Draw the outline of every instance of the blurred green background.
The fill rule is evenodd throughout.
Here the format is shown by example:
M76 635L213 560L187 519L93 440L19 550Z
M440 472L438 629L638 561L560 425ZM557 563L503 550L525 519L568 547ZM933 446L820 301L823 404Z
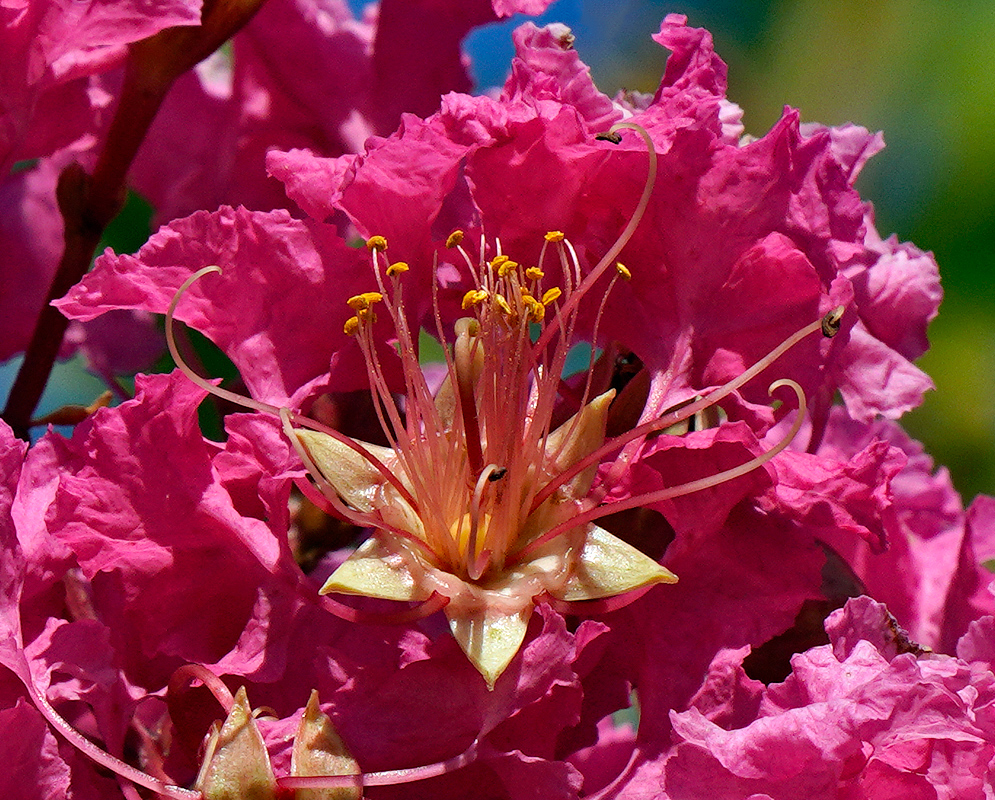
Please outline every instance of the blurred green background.
M874 202L878 229L935 252L946 295L939 316L930 329L931 351L919 362L937 384L922 406L901 421L941 464L948 466L967 503L978 493L995 494L995 107L995 3L985 0L952 3L939 0L834 0L657 2L653 0L559 0L542 19L567 22L578 39L575 44L601 89L610 94L620 88L654 91L667 53L649 39L666 13L686 13L690 24L711 30L718 54L729 64L729 98L743 107L747 133L762 136L780 116L784 104L799 108L804 122L853 123L884 132L887 148L869 163L857 183L863 198ZM512 52L509 36L515 21L473 33L470 48L482 83L500 83Z
M868 164L858 184L864 198L874 201L880 234L894 233L936 254L947 296L931 331L932 351L920 362L938 386L922 407L902 421L940 463L948 466L967 502L978 492L995 494L995 220L995 162L990 141L995 124L995 3L985 0L951 3L938 0L819 0L664 3L651 0L557 0L539 22L563 21L575 31L577 48L603 91L612 94L620 88L654 91L662 72L667 53L650 40L666 12L685 13L692 25L708 27L714 35L717 50L729 65L729 98L744 108L747 132L760 136L777 120L785 103L799 108L805 121L835 124L851 121L884 133L889 147ZM501 84L512 55L511 31L524 17L475 31L467 42L480 88ZM66 402L90 402L102 389L101 382L83 377L79 365L64 365L43 401L42 413ZM133 201L129 217L111 232L115 249L131 251L141 242L149 211ZM11 375L13 363L0 372Z

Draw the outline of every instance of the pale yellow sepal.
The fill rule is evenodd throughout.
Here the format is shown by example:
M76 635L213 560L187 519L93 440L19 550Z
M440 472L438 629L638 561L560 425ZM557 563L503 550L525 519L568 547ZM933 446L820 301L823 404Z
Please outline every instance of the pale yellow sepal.
M245 688L241 687L235 696L234 704L222 726L213 730L208 741L204 758L195 785L206 800L274 800L276 796L276 782L267 751L248 702Z
M571 601L590 600L615 596L656 583L676 583L678 579L676 575L624 541L598 526L591 526L576 565L565 585L551 594L560 600Z
M353 775L361 773L358 765L335 730L330 718L320 710L317 691L312 690L294 741L291 758L291 776ZM296 789L293 800L359 800L362 795L362 786L346 786L337 788Z
M424 601L432 594L416 584L405 558L395 550L384 546L376 535L368 539L341 564L326 581L319 594L340 593L400 601Z
M378 505L375 501L379 487L385 482L384 476L361 455L349 446L324 433L299 428L295 433L323 475L347 504L364 512L370 512ZM396 455L392 449L365 443L357 442L387 466L392 466Z
M554 474L564 471L602 445L604 441L608 409L616 391L612 389L595 398L558 428L550 433L546 440L545 453L549 460L549 471ZM598 464L594 464L574 478L561 490L568 496L573 498L585 495L589 489L597 469Z
M447 608L452 633L466 655L482 675L489 689L493 689L495 682L504 671L523 643L532 609L531 605L516 613L504 614L492 609L474 614L463 614L450 616Z

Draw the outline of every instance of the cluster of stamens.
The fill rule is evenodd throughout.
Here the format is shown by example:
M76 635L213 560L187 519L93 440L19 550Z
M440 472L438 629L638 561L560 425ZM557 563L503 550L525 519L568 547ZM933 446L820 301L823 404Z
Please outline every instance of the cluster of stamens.
M500 571L527 525L536 493L554 476L550 469L561 453L548 451L550 427L578 311L576 302L563 314L560 303L569 300L583 279L575 250L561 231L547 232L536 265L526 267L502 252L498 241L487 258L487 241L481 237L477 260L465 249L463 231L455 231L446 241L446 250L454 251L474 285L462 296L461 307L469 315L455 322L452 349L446 352L447 374L442 390L434 394L426 383L416 341L403 314L401 277L409 268L406 262L389 262L386 238L374 235L366 243L371 255L378 288L349 298L346 305L355 313L345 321L345 332L356 337L366 359L380 421L397 460L396 481L409 487L408 503L431 563L464 579L479 580L489 571ZM406 391L403 416L375 348L375 307L381 304L393 324ZM548 256L557 261L562 285L547 285ZM435 319L439 339L447 338L435 295ZM550 325L557 336L537 344ZM628 270L618 263L616 276L628 277ZM581 405L586 401L591 389L589 378Z

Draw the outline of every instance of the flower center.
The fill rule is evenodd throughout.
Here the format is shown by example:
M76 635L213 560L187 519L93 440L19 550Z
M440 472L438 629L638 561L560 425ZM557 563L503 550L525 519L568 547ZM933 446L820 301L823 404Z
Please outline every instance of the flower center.
M539 491L575 457L580 439L591 449L603 443L604 427L579 415L555 436L551 426L578 314L576 302L563 311L581 283L581 268L574 249L560 231L547 232L536 265L525 266L501 252L500 242L481 240L476 260L463 245L464 233L455 231L446 243L473 282L460 303L467 316L455 321L453 346L446 352L446 376L437 392L431 390L420 362L416 338L404 314L402 282L409 265L388 260L386 238L374 235L368 242L378 289L348 299L355 314L345 322L345 331L356 336L365 358L378 412L396 463L396 478L409 490L420 529L416 532L442 567L465 580L480 581L503 571L509 552L525 543L537 517L549 512L533 503ZM405 384L403 413L386 378L378 350L374 307L381 303L395 328L395 347ZM571 503L578 513L594 471L583 480L544 505ZM580 404L582 408L590 398L591 380L589 369ZM436 295L435 314L439 339L445 339ZM619 264L611 283L629 272ZM546 273L561 275L561 285L553 285Z

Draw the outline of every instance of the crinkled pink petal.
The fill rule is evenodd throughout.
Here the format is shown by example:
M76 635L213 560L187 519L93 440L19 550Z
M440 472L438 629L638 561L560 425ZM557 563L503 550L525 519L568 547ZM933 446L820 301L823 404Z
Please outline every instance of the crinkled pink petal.
M556 111L560 104L570 104L593 130L606 130L621 117L610 99L597 89L590 75L590 68L581 61L578 53L572 49L572 40L566 27L553 25L540 28L531 23L525 23L514 31L514 38L517 55L512 62L511 73L502 91L501 100L511 103L522 102L542 112L543 105L548 104Z
M931 253L925 253L909 243L901 243L894 234L885 240L881 239L868 219L867 247L879 256L860 281L856 281L858 301L868 330L878 339L908 359L914 359L925 353L929 345L926 335L927 326L936 316L942 296L938 267Z
M743 727L756 717L764 687L762 683L748 677L742 667L743 659L751 652L748 647L719 651L711 663L702 685L690 701L689 707L697 709L709 721L723 728L730 730Z
M136 398L115 409L103 409L76 430L54 499L45 519L51 537L71 548L92 588L94 605L100 618L112 629L114 645L138 676L151 666L145 659L161 654L188 661L214 661L234 646L256 602L257 591L278 557L279 546L264 522L240 515L211 469L211 459L218 447L201 438L193 411L204 395L179 374L139 379Z
M24 566L23 557L18 543L11 510L27 446L24 442L17 438L5 423L0 422L0 551L2 555L0 562L0 665L11 670L23 681L27 676L27 667L20 649L22 645L21 632L20 605Z
M734 510L721 530L682 551L669 549L664 564L681 577L676 585L656 588L623 612L613 630L621 638L611 656L634 665L641 712L640 737L659 746L667 741L670 709L685 708L699 689L710 663L720 650L760 645L791 627L804 600L820 597L822 556L812 539L786 522L740 505ZM638 641L628 641L626 629L641 631Z
M986 709L995 697L995 675L944 657L920 659L896 653L890 618L882 605L860 597L830 617L827 626L833 645L813 649L793 659L793 673L784 684L770 686L754 721L730 731L707 720L697 709L671 714L679 741L667 759L665 785L669 797L711 796L732 798L761 794L779 798L894 797L981 798L995 748L995 729L988 726Z
M234 39L230 61L217 57L180 78L166 99L141 148L130 174L137 188L152 202L161 223L224 204L240 204L257 211L288 206L281 183L266 175L265 161L268 150L307 147L328 156L357 150L373 130L363 114L370 101L372 27L355 19L344 2L317 3L310 0L269 0Z
M896 360L891 349L867 331L860 322L851 331L845 358L837 367L840 390L849 412L857 419L869 421L879 414L894 418L919 405L925 392L933 388L932 380L908 360Z
M4 767L0 774L0 793L11 800L62 800L73 795L69 794L70 776L69 768L59 753L58 742L43 718L33 707L22 700L15 707L0 710L0 729L6 733L0 739L0 756L3 760Z
M45 3L23 2L6 6L0 36L0 51L4 52L5 70L0 75L0 96L5 97L0 118L0 174L4 174L16 159L45 156L98 129L111 97L86 78L118 65L125 56L125 46L171 26L200 24L201 0L158 0L153 4L122 0L59 0Z
M883 441L876 441L844 462L806 453L787 452L773 461L778 479L771 504L791 508L811 531L822 538L831 537L833 543L847 536L860 537L869 544L872 552L882 552L888 547L888 531L894 529L890 481L905 465L905 458L901 451Z
M491 4L495 13L501 17L506 17L515 14L540 15L551 5L551 0L492 0Z
M285 210L263 213L225 207L214 213L199 212L162 229L134 256L107 253L98 259L96 268L57 305L70 318L87 320L114 308L129 308L164 313L183 280L203 266L220 265L223 274L205 276L186 294L176 316L206 334L235 361L255 398L282 405L301 384L327 373L333 352L356 347L341 327L351 313L345 303L349 296L370 289L369 267L364 254L348 247L328 229L291 219ZM339 389L346 390L366 385L365 376L350 375L342 368Z
M733 423L679 437L658 436L646 447L638 461L630 468L609 498L619 500L709 477L747 462L756 456L759 448L748 427L742 423ZM770 477L760 468L733 480L683 496L646 505L662 514L674 529L678 537L672 546L674 553L692 552L701 540L712 535L721 528L734 506L747 497L758 495L770 486ZM602 467L603 474L609 471Z
M980 497L969 528L960 499L945 469L936 470L920 444L910 439L895 423L882 420L868 425L848 418L841 408L831 414L821 445L814 455L786 454L776 462L780 474L799 462L826 465L862 460L870 467L867 455L883 446L905 455L908 463L896 471L897 462L890 456L880 464L886 470L875 479L872 472L861 470L868 489L877 484L859 516L865 529L887 538L887 551L875 553L874 540L861 541L841 530L824 529L818 536L845 559L871 596L885 603L914 641L949 654L972 620L995 610L988 586L992 576L980 563L995 554L995 548L989 541L995 528L986 511L988 500ZM779 483L778 494L786 496L794 491L789 478L784 489ZM880 517L875 525L874 512ZM816 499L816 506L825 501Z
M991 566L995 557L995 497L979 495L967 510L965 532L960 544L956 570L944 608L944 623L941 645L945 652L952 652L956 641L972 621L980 617L995 614L995 596Z
M892 619L885 605L866 596L850 599L844 607L833 612L827 618L825 624L826 630L833 642L833 654L840 661L846 660L861 642L870 643L884 657L889 660L895 657L907 643L902 641L899 630L892 624Z

